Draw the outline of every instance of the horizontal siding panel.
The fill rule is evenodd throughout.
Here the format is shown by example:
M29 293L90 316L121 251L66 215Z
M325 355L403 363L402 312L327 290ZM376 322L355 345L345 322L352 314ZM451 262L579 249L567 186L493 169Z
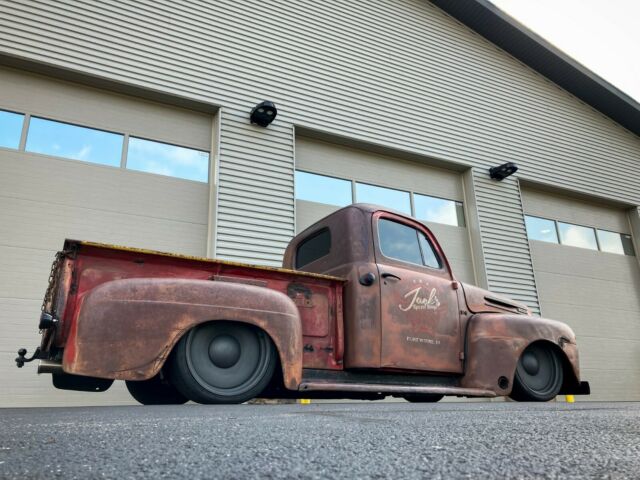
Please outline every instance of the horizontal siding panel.
M510 296L525 303L537 314L540 310L535 277L523 217L522 205L518 183L511 178L498 182L489 180L485 170L474 169L473 174L474 189L478 211L478 216L485 268L490 289Z

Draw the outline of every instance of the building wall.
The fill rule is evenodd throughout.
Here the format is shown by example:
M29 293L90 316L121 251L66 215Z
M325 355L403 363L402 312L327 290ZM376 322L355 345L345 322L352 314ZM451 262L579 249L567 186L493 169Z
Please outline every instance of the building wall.
M470 170L464 188L472 193L476 208L470 229L478 236L473 248L480 271L475 276L490 288L526 302L537 312L539 305L517 178L512 177L500 183L488 180L487 168L510 160L520 165L519 179L618 201L630 207L640 205L640 139L502 51L425 0L380 0L365 2L300 0L295 2L148 0L134 2L75 0L0 1L0 53L6 58L18 59L221 107L220 147L217 182L216 255L223 258L277 265L295 227L294 180L294 127L401 151ZM280 112L275 123L266 129L250 126L247 119L250 108L263 98L275 101Z
M521 165L520 177L616 199L636 205L640 202L639 162L640 140L635 136L503 52L425 0L383 0L357 3L343 0L276 3L219 1L214 3L177 1L103 2L38 0L27 2L2 2L0 9L0 51L9 54L223 106L220 161L218 256L277 265L288 238L294 231L293 174L293 124L477 167L477 186L480 225L488 285L537 306L536 293L517 191L513 180L498 184L486 181L485 168L511 160ZM247 113L253 104L265 97L276 102L280 111L277 123L264 131L247 125ZM510 286L513 273L522 276L517 288ZM250 234L255 253L247 253L247 238ZM608 171L627 172L623 177L612 178ZM506 249L512 253L506 263L500 253ZM253 235L255 224L261 229L258 236Z

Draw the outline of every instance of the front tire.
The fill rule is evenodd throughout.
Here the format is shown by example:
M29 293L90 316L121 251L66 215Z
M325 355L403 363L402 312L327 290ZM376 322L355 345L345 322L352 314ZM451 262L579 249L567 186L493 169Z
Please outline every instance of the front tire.
M268 335L263 331L251 325L241 323L220 321L204 324L196 327L183 336L176 346L170 360L170 377L172 382L181 393L192 401L205 404L236 404L245 402L257 396L265 389L272 377L277 363L276 349Z
M162 372L148 380L140 381L125 381L127 389L134 399L144 405L180 405L187 402L188 398L181 394L164 376Z
M533 343L525 349L517 363L513 387L510 397L517 401L546 402L557 396L563 384L563 369L561 360L551 345L544 343Z

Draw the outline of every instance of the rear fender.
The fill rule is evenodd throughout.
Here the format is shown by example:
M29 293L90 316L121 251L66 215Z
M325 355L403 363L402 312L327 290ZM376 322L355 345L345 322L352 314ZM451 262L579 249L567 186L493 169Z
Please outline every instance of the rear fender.
M258 286L236 283L180 279L139 278L117 280L105 283L90 291L82 300L77 319L74 323L64 350L63 371L72 374L124 380L146 380L158 373L174 346L185 333L195 326L206 322L219 320L243 322L259 327L269 335L277 349L282 367L285 387L296 390L302 378L302 329L298 311L292 300L283 293Z
M566 324L552 320L522 315L500 314L478 314L471 317L467 325L466 356L467 362L461 386L471 388L480 388L494 391L498 395L508 395L511 391L517 362L525 348L533 342L542 341L551 343L560 355L566 372L568 366L570 375L567 381L578 383L580 378L577 346L574 333ZM502 377L507 378L508 384L500 381Z

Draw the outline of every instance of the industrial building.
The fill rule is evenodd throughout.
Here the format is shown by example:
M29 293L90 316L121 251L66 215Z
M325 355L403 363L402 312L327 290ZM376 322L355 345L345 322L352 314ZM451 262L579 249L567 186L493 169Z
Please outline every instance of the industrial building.
M49 375L36 376L34 362L19 371L12 362L19 347L35 348L39 340L37 322L53 256L66 237L275 266L292 236L329 212L353 202L377 203L411 214L434 230L461 281L474 283L524 302L537 314L567 322L577 333L584 379L590 381L593 395L582 400L640 400L640 105L484 0L272 1L35 0L0 4L0 406L120 404L133 402L119 381L108 393L92 394L54 390ZM264 100L275 103L278 115L267 128L249 122L250 110ZM513 161L519 171L501 181L490 178L490 168Z

